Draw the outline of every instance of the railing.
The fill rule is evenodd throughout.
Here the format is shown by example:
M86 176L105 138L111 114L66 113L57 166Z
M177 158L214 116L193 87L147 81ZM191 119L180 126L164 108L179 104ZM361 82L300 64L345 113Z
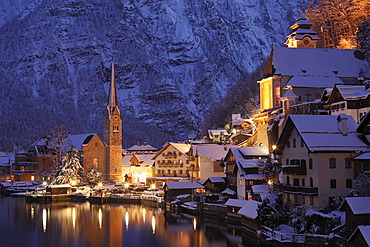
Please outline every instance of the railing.
M285 165L287 166L283 166L283 174L290 175L306 175L307 173L307 169L305 165L301 166L302 165Z
M284 192L291 192L304 194L311 195L318 195L318 187L313 187L295 186L282 184L279 184L275 185L275 188Z
M305 244L309 243L313 243L317 244L319 243L326 244L328 243L330 238L332 238L328 235L308 234L301 234L289 233L281 232L273 230L272 229L265 226L263 226L261 232L263 234L271 240L275 240L279 242L300 243L305 243Z

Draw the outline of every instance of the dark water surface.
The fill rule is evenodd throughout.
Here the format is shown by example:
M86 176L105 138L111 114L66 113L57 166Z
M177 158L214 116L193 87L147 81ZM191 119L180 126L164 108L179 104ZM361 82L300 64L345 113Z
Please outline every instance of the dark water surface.
M93 205L87 202L77 203L64 202L49 204L26 203L23 198L0 197L0 246L9 247L26 247L30 246L45 247L71 246L88 247L98 247L103 246L118 247L122 246L129 247L143 246L148 247L168 247L172 246L181 247L213 246L217 247L232 246L242 246L242 240L237 230L224 227L216 227L211 225L199 224L196 219L182 216L165 214L162 209L133 205Z

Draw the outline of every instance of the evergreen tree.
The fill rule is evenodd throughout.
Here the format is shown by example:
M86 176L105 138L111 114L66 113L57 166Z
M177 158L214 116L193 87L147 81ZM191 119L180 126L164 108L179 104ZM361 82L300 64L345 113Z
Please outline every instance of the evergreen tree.
M81 158L78 151L76 149L72 148L69 152L64 155L61 160L61 165L54 180L53 180L51 184L67 184L74 185L78 184L82 181L81 177L82 171L83 173L83 168L80 162Z
M87 180L90 185L94 186L100 183L101 181L102 183L102 173L98 172L93 166L88 172L87 175Z
M350 196L359 197L369 197L370 195L370 173L368 172L364 172L360 174L359 174L355 180L353 182L353 188L350 192Z
M273 182L271 183L275 183L279 182L279 177L281 170L281 163L280 159L277 155L273 154L271 154L266 161L264 167L264 173L267 180Z

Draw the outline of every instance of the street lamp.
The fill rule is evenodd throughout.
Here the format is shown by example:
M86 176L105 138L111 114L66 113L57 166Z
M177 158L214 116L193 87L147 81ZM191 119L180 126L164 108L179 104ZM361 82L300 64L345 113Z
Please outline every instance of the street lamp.
M156 189L156 185L154 183L153 185L152 183L151 188L153 192L153 198L154 196L154 190Z

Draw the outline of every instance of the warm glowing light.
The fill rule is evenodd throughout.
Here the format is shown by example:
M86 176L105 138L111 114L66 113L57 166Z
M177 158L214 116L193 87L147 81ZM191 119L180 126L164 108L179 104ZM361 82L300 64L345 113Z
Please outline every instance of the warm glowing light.
M41 184L44 186L48 185L47 184L47 182L45 181Z
M35 208L31 206L31 219L34 219L34 212L35 210L33 209Z
M126 230L128 230L129 222L129 215L127 211L126 210L125 217Z
M146 218L146 210L147 209L143 208L143 213L142 211L143 215L143 221L145 224Z
M34 181L35 179L35 177L33 176L31 176L31 181Z
M73 228L76 228L76 208L73 207L72 210L72 222Z
M99 208L98 214L99 228L102 229L102 210L103 209Z
M156 185L154 184L152 184L151 187L152 190L155 190L156 189Z
M129 185L128 183L125 183L124 187L126 188L124 189L128 189Z
M273 184L273 181L272 180L268 180L268 184L271 185Z
M102 182L98 183L98 187L102 187L104 185L101 183Z
M272 150L276 150L277 146L276 145L272 145Z
M152 233L155 234L156 222L154 214L152 217L152 223L151 221L152 229Z
M76 186L77 182L76 184L76 181L71 181L71 185L74 186Z
M196 218L193 218L193 229L196 230L197 228L197 223Z
M43 227L43 231L46 232L47 224L47 212L45 208L44 207L42 214Z

